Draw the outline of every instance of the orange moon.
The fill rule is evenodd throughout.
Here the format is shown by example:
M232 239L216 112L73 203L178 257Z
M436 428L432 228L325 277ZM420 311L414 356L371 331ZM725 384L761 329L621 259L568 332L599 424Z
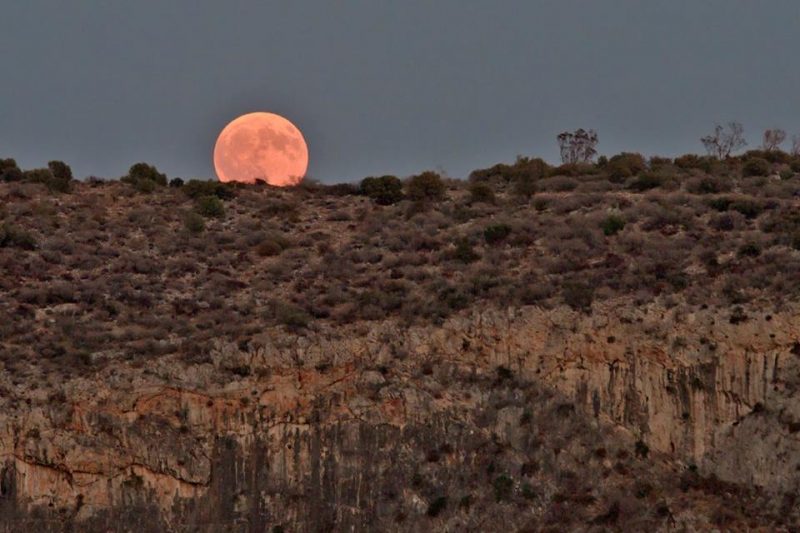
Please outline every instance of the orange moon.
M280 115L264 112L256 112L243 115L230 122L220 133L215 145L213 157L215 169L220 182L240 182L254 184L258 178L274 186L290 186L299 184L305 175L308 164L308 148L302 133L293 123Z

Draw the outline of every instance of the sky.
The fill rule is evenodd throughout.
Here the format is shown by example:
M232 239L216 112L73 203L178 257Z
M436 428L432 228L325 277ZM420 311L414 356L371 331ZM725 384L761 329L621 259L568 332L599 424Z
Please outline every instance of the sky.
M610 155L624 150L667 156L703 151L698 140L718 122L742 121L750 147L756 147L765 128L779 127L800 135L800 3L796 0L591 0L415 0L229 1L209 0L65 1L22 0L5 3L0 41L0 157L14 157L23 168L43 166L53 158L70 163L76 176L120 177L136 161L150 162L170 176L213 178L212 150L218 133L238 114L265 110L290 118L305 134L310 156L308 175L325 183L356 181L373 174L407 176L431 168L461 179L472 170L514 160L518 154L558 161L556 134L567 129L594 128L599 132L599 153Z

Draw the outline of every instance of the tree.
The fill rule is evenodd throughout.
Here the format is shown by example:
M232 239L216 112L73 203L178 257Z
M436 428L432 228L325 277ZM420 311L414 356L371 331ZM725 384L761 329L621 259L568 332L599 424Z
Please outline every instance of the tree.
M51 168L37 168L26 170L23 174L23 178L27 181L35 183L40 183L44 185L52 192L58 192L62 193L69 192L70 188L70 181L62 178L56 177L50 169Z
M62 161L55 160L48 162L48 167L55 179L66 181L69 181L73 179L73 175L70 166Z
M608 174L610 181L617 183L624 181L627 178L637 175L642 172L647 168L646 162L641 154L634 153L623 152L612 157L604 167L604 171Z
M792 155L796 156L800 156L800 135L794 135L792 139L792 147L791 151Z
M403 185L400 179L391 175L385 175L380 177L368 177L363 179L359 187L360 193L370 198L380 205L391 205L400 201L403 199Z
M120 180L135 185L138 183L136 182L151 181L154 185L167 186L167 179L166 175L158 171L156 167L143 162L139 162L131 166L127 175Z
M719 159L724 159L729 157L731 153L747 145L743 135L743 126L737 122L729 122L727 126L727 130L718 124L715 127L714 133L700 139L709 154L710 155Z
M407 196L415 201L428 200L438 201L444 199L446 188L444 183L438 173L431 171L426 171L418 175L411 177L407 185Z
M583 163L591 162L594 157L597 153L596 146L598 142L598 135L595 130L589 130L579 129L573 132L563 132L557 136L562 163L566 164Z
M764 151L776 151L786 138L786 132L781 129L768 129L764 131L762 147Z
M23 173L13 158L8 158L4 159L0 159L0 180L5 181L19 181L23 179Z

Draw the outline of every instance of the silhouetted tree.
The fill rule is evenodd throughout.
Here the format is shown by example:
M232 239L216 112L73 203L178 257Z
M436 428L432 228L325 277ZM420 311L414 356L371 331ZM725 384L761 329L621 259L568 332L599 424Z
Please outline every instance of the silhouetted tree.
M604 167L604 171L608 174L609 180L615 183L623 182L627 178L637 175L645 170L647 167L644 157L638 153L633 153L623 152L610 158Z
M425 200L432 200L436 201L444 199L446 188L444 183L438 173L431 171L426 171L410 178L407 184L407 194L409 198L416 201Z
M69 181L73 179L73 175L70 166L62 161L55 160L48 162L48 166L54 178L65 181Z
M786 132L781 129L766 129L763 135L762 147L764 151L776 151L786 138Z
M729 157L731 153L747 145L743 135L743 126L737 122L729 122L727 126L727 130L718 124L715 127L714 133L700 139L709 154L719 159L724 159Z
M0 159L0 180L5 181L20 181L23 177L23 173L13 158L7 158L3 159Z
M368 177L363 179L359 188L360 193L372 199L379 205L390 205L398 202L403 199L403 185L401 180L394 176L386 175L379 177Z
M597 153L596 146L598 142L598 135L595 130L589 130L579 129L573 132L563 132L557 136L562 163L569 164L590 162Z
M167 185L167 179L166 175L158 171L155 166L150 165L146 163L140 162L131 166L127 175L121 181L136 185L137 182L149 181L156 185L165 186Z

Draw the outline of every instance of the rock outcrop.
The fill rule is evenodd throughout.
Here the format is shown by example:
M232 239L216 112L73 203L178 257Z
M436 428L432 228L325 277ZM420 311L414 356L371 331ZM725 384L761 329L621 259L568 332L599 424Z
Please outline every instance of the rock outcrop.
M0 419L0 524L8 530L24 527L43 530L222 531L418 530L422 528L487 530L499 519L512 529L558 527L561 519L577 529L617 524L662 529L681 524L690 529L744 517L720 517L721 495L687 498L678 487L684 469L757 494L740 497L751 503L761 496L774 503L800 489L800 411L796 393L800 378L800 311L794 307L767 314L754 309L683 311L679 308L615 302L596 307L591 314L534 308L476 311L447 320L442 326L405 328L392 321L294 335L274 328L241 343L221 340L189 361L171 356L137 361L117 361L109 354L96 354L104 368L92 375L57 384L2 383L8 394ZM626 486L637 487L636 497L622 497ZM799 518L782 510L788 523Z

